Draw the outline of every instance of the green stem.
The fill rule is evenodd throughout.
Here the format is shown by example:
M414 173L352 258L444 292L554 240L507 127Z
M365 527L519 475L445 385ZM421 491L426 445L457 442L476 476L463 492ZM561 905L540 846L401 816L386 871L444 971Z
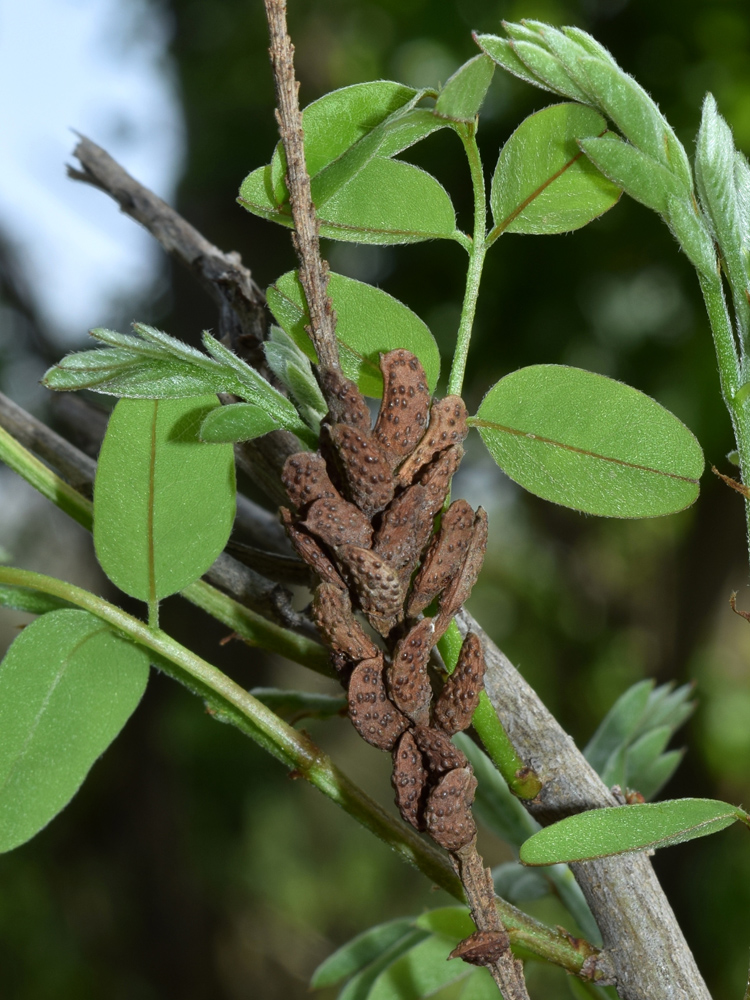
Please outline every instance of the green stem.
M463 888L444 854L428 843L411 827L391 815L357 787L307 735L294 729L222 672L160 630L155 630L99 597L74 585L34 572L0 566L0 584L29 588L64 600L95 615L121 634L154 653L156 665L205 701L211 714L219 720L233 724L296 774L303 777L430 879L458 900L464 902ZM596 949L585 942L574 943L569 937L544 926L504 901L498 900L499 912L513 942L574 973L580 972L586 958L596 954Z
M181 591L181 595L236 632L248 645L262 647L328 676L333 676L328 653L318 643L271 622L219 591L204 581L197 581ZM0 458L39 492L58 506L89 531L93 529L93 504L63 480L2 428L0 428Z
M742 482L746 484L750 481L750 383L743 374L739 360L730 316L720 273L709 276L699 272L699 279L712 331L719 371L721 391L732 421L739 458ZM747 543L750 552L750 503L745 499Z
M486 692L482 690L479 703L472 718L472 724L486 751L513 793L519 798L528 800L534 799L539 793L543 785L535 772L524 763L517 753ZM449 674L452 673L456 666L463 638L454 620L437 645Z
M465 292L456 346L448 384L448 395L461 394L486 250L486 199L483 169L476 139L476 125L471 123L456 128L463 143L468 159L474 195L474 223L473 238L470 249Z

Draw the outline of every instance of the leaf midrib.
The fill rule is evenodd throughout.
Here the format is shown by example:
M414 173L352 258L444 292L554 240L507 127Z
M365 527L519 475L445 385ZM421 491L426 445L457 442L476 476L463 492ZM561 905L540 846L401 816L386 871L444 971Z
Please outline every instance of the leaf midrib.
M552 445L568 451L637 470L644 471L697 485L700 479L679 474L595 452L591 450L572 445L531 432L521 430L476 417L469 417L469 424L478 428L483 427L503 432L537 442Z

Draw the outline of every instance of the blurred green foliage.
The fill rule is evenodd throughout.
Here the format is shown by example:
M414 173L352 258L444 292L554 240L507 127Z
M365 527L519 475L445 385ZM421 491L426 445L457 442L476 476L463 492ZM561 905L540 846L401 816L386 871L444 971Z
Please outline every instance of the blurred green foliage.
M0 994L22 1000L106 997L111 1000L305 997L310 973L329 951L371 924L441 904L443 898L303 783L293 783L248 741L207 719L198 703L157 677L141 708L69 809L33 842L0 860ZM747 804L750 794L750 630L727 606L732 589L747 607L741 499L707 473L698 505L675 517L643 521L608 521L579 515L524 494L502 477L480 447L472 448L455 492L490 509L492 547L470 607L583 747L621 692L641 678L697 683L698 712L686 731L687 755L667 794L715 797ZM730 475L731 429L719 395L713 350L693 271L656 217L625 198L611 213L572 236L506 236L488 256L468 372L467 397L474 408L490 384L521 365L561 361L621 379L652 395L690 425L711 462ZM291 0L290 19L304 104L339 86L380 77L435 86L475 53L470 30L498 32L500 19L534 18L578 25L593 33L655 98L691 153L704 92L711 89L741 148L750 153L750 20L743 0L686 0L679 6L634 0ZM276 139L265 21L261 0L163 0L153 12L173 23L172 53L186 115L188 150L177 208L218 246L239 251L263 287L295 265L287 231L250 216L235 204L237 188L249 170L268 161ZM713 994L739 996L746 980L750 855L742 830L661 853L655 862ZM459 313L466 259L460 247L441 243L396 248L325 246L333 269L383 287L418 312L450 355ZM219 649L221 630L170 604L164 625L244 683L326 690L318 679L240 648ZM484 106L479 139L489 177L501 145L524 117L554 99L497 71ZM304 722L351 775L384 801L391 799L384 758L361 744L341 719ZM187 275L174 270L168 307L138 318L198 344L200 329L215 326L213 308ZM456 136L442 131L409 152L451 191L464 229L471 223L468 174ZM564 995L564 975L535 966L529 976L533 997ZM490 865L510 859L502 842L485 833L480 844ZM529 907L544 920L566 922L560 906L547 899Z

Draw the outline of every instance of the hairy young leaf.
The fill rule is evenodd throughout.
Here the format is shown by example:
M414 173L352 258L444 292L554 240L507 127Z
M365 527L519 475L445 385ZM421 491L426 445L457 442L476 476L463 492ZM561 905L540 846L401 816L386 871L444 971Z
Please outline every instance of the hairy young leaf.
M430 390L434 391L439 376L440 360L438 347L427 326L406 306L380 289L335 273L331 273L328 288L337 316L337 331L344 374L355 381L364 394L376 398L382 397L383 387L378 355L396 348L404 348L415 354L422 363ZM282 275L267 291L269 305L280 325L312 361L318 360L305 327L309 323L304 296L295 270Z
M96 760L118 734L140 701L148 679L149 661L146 652L112 632L100 619L82 610L65 609L44 615L25 628L12 644L0 667L0 851L7 851L27 841L41 829L70 801Z
M534 866L564 862L568 863L632 852L645 851L681 843L717 832L740 820L747 823L748 815L736 807L716 800L687 798L682 799L590 810L564 819L538 832L521 847L520 858L524 864Z
M494 63L486 54L474 57L458 69L442 88L436 102L434 114L455 121L472 122L479 112L494 74Z
M230 443L251 440L279 428L280 424L263 409L257 405L246 403L237 403L214 408L209 411L200 428L199 436L202 441L212 443Z
M204 419L218 403L214 396L187 400L121 400L112 413L98 461L94 495L94 540L97 556L105 572L121 590L140 600L154 602L185 587L207 570L225 546L234 520L235 494L233 451L231 444L205 445L197 437Z
M410 918L400 918L368 929L345 944L318 966L313 974L310 985L314 990L334 985L344 979L350 977L372 962L401 940L410 935L414 927L414 921Z
M587 513L613 517L651 517L675 512L693 503L698 495L698 481L703 469L703 454L693 434L673 415L648 396L620 382L579 369L553 365L539 365L517 370L499 381L486 395L476 417L472 418L492 456L509 477L537 496Z
M578 229L602 214L617 202L621 192L581 153L577 139L602 133L607 128L604 119L590 108L574 104L561 104L549 107L528 117L512 135L501 151L493 178L490 198L494 221L493 237L503 232L550 234Z
M150 358L113 349L106 349L75 353L67 356L45 374L43 384L48 388L60 391L86 388L105 394L134 399L180 399L221 392L239 393L243 388L233 372L215 364L211 369L172 357Z
M522 80L543 89L549 89L547 84L534 75L530 70L521 60L515 50L511 40L490 34L474 34L474 40L482 50L486 54L497 64Z
M538 45L536 37L534 42L523 40L516 41L511 43L516 54L525 66L552 91L582 103L589 103L589 98L586 92L572 79L563 66L553 55Z

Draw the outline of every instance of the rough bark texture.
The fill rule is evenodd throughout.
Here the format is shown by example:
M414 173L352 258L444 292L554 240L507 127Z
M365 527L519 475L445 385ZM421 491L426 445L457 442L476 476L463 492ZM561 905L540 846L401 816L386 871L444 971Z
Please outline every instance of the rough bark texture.
M619 997L627 1000L710 1000L710 995L646 854L635 854L571 865L600 929L605 949L613 963ZM519 755L536 771L543 783L543 790L534 802L524 803L535 818L544 825L585 809L617 805L615 798L522 676L469 614L463 610L456 619L461 631L480 634L486 658L485 688Z

